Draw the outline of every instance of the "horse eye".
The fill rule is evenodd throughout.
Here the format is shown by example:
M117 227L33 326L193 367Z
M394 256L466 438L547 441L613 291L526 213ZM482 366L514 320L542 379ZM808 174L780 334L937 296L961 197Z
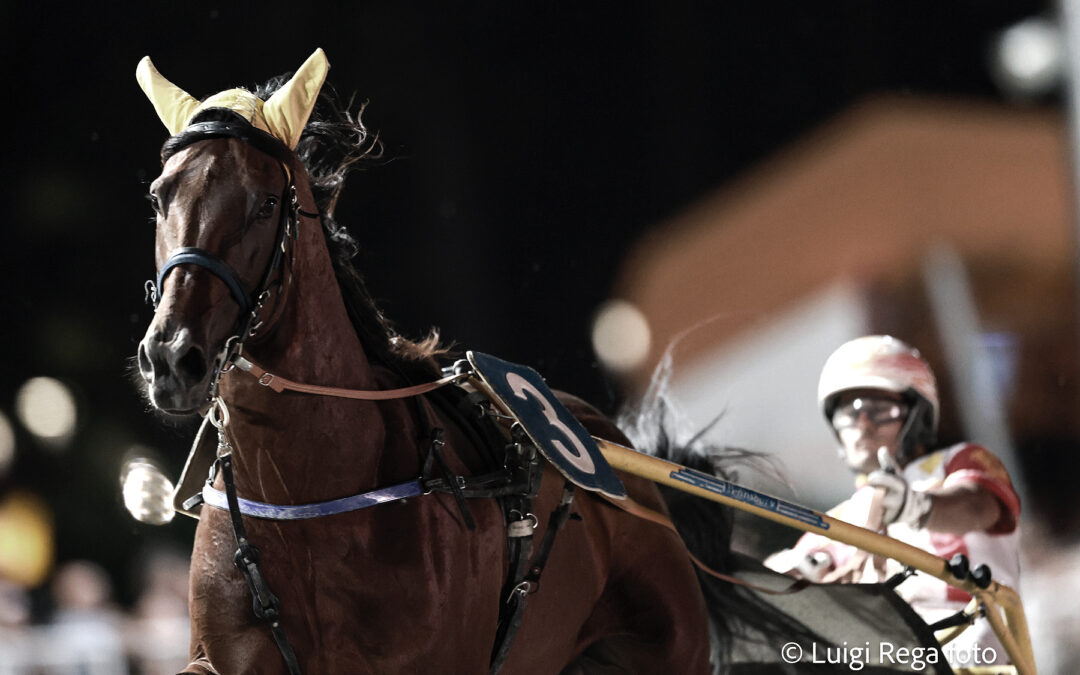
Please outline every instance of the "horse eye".
M154 194L152 193L147 195L147 198L155 212L160 212L160 203L159 198Z
M271 216L273 214L274 210L278 203L278 199L275 197L268 197L262 205L257 215L259 217L263 218Z

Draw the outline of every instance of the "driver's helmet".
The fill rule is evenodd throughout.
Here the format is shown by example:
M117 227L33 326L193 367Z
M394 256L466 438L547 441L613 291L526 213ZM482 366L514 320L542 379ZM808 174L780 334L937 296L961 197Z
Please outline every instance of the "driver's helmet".
M843 392L858 389L879 389L899 394L907 399L914 414L921 410L923 419L912 420L910 435L927 444L932 443L937 431L939 415L939 401L935 378L930 367L917 350L900 340L887 335L872 335L858 338L843 344L830 355L823 368L818 385L818 403L830 424L837 400Z

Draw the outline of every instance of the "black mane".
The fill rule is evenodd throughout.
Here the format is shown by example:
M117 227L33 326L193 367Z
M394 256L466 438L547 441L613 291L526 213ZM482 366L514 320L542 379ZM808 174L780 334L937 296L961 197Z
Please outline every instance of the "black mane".
M370 134L361 120L363 104L352 113L353 101L342 102L329 82L323 87L296 149L296 153L308 172L338 284L351 320L369 358L392 368L406 376L426 377L437 371L435 358L447 352L440 345L437 331L433 330L422 341L413 341L398 335L391 321L386 318L367 289L363 278L351 262L360 249L356 239L335 218L334 211L348 174L353 170L382 164L382 146L377 136ZM255 87L254 94L265 101L287 81L290 75L284 74Z

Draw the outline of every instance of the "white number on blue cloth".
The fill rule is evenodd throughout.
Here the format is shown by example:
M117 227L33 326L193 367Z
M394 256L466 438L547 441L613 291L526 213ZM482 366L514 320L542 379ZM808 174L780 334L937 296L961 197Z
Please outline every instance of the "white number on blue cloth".
M626 496L626 490L588 431L557 397L535 370L482 353L470 351L467 356L476 374L489 391L498 407L515 420L543 456L566 478L582 488L620 499Z
M573 453L561 440L554 438L550 439L553 446L573 466L584 473L595 474L595 465L587 450L581 440L561 421L555 408L537 388L520 375L511 372L506 374L506 380L516 397L529 401L529 393L540 404L542 413L549 424L574 446Z

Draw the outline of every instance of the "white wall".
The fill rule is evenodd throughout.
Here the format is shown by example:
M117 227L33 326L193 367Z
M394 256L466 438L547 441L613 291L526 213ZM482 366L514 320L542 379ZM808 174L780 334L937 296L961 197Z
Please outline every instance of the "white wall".
M724 444L768 453L782 462L782 469L794 492L764 478L740 475L739 482L798 502L823 511L852 494L852 475L838 459L835 440L816 403L818 377L828 355L843 342L867 333L869 323L863 295L855 285L834 285L791 311L765 320L754 332L691 364L680 364L676 355L672 391L696 429L706 424L720 413L724 414L713 430L711 438Z

